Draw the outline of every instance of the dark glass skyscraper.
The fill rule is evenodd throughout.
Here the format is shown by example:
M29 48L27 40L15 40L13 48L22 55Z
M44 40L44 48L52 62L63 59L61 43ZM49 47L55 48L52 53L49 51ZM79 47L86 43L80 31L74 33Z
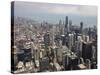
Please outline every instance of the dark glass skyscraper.
M80 32L82 35L83 31L83 22L80 22Z
M71 33L72 29L72 21L70 19L69 24L69 30Z
M65 23L65 34L67 34L69 30L68 25L68 16L66 16Z

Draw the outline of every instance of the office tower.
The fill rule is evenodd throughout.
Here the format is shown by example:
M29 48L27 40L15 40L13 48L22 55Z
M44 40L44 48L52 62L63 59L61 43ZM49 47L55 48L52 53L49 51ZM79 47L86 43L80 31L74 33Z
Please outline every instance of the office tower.
M92 50L93 52L92 56L92 60L97 60L97 56L95 55L97 55L97 51L95 46L92 46Z
M94 34L94 39L97 40L97 27L98 26L94 25L94 30L93 28Z
M31 41L31 47L32 59L34 59L34 44L33 39L31 39L32 43Z
M83 41L88 42L90 41L90 39L88 35L82 35L82 37Z
M83 22L80 22L80 33L83 34Z
M56 28L55 34L58 35L60 34L60 27L57 23Z
M91 67L92 69L96 69L97 67L97 62L98 64L97 59L98 59L97 56L97 44L98 43L94 42L92 44L92 54Z
M61 19L60 21L59 19L59 30L60 30L62 23Z
M38 59L39 61L39 51L36 45L34 48L34 55L35 63Z
M62 45L66 45L66 39L65 35L61 35Z
M78 41L75 42L75 52L78 57L81 57L82 55L82 42L78 40Z
M51 41L53 46L55 42L55 38L56 30L56 26L54 25L53 24L51 33L52 39L51 37L52 40Z
M67 70L76 69L76 67L78 64L78 60L77 56L73 53L68 52L67 54L63 54L63 65L66 71Z
M39 57L41 60L43 57L43 51L41 49L39 53L40 54Z
M93 54L92 49L92 43L84 43L83 41L82 48L82 55L83 59L90 59L91 61L92 57L92 52Z
M90 27L88 32L90 40L92 40L92 32Z
M24 51L24 57L23 58L26 58L23 60L27 61L30 61L32 58L31 48L27 49L23 49ZM21 57L22 59L22 55Z
M50 34L47 32L46 34L45 32L44 39L45 48L49 48L48 47L50 44Z
M73 21L69 20L69 30L71 33L72 29L72 22Z
M85 38L87 39L84 41L89 42L89 37L88 34Z
M53 46L54 57L57 58L57 51L58 49L56 45Z
M65 28L69 27L68 26L68 16L66 16L65 23Z
M63 25L62 20L59 20L59 35L62 35L63 33Z
M49 69L49 58L47 57L45 57L41 59L40 62L40 71L43 72L50 70Z
M62 58L63 54L61 50L57 52L60 54L58 55L57 60L60 65L62 65L62 60L63 62Z
M68 66L69 64L68 60L69 62L67 55L65 54L63 54L62 59L62 63L65 71L66 70L70 68Z
M56 59L59 64L61 64L62 60L62 49L58 47L55 47L54 50L54 54Z
M90 59L86 59L86 63L87 69L91 69L91 63Z
M66 35L69 31L68 20L68 16L66 16L65 23L65 28L64 32Z
M65 23L66 22L62 21L62 29L61 30L62 34L60 35L64 35L65 33Z
M75 41L79 40L78 39L79 31L78 29L75 29Z
M24 56L20 56L20 55L19 53L20 58L24 58L22 60L24 59L24 61L30 61L32 58L32 54L31 43L29 39L25 42L23 49L22 49L24 52Z
M73 57L69 57L69 61L70 69L73 70L77 69L78 62L78 58L74 57L73 59Z
M68 37L68 46L70 50L72 49L74 42L74 35L73 34L69 34Z
M12 64L14 66L11 67L13 70L14 71L17 69L16 66L18 62L18 60L17 51L18 53L17 48L16 46L12 46L12 50L11 55L14 57L11 57L11 61L13 61Z
M90 41L92 41L94 40L92 39L97 40L97 33L96 28L89 28L88 33Z

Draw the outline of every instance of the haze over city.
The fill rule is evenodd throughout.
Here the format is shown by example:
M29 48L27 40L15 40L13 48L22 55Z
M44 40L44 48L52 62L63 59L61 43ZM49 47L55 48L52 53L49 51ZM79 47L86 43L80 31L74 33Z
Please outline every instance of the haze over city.
M15 4L15 8L14 6L15 11L14 11L16 16L25 17L30 18L39 22L46 21L50 23L51 23L55 24L59 22L59 20L65 21L63 20L65 20L65 16L68 15L70 20L72 20L73 24L75 25L79 25L79 22L82 21L84 22L84 27L91 27L95 25L97 25L97 7L95 6L91 6L85 5L87 6L83 5L77 5L61 4L45 3L39 3L33 2L35 3L27 2L16 1Z

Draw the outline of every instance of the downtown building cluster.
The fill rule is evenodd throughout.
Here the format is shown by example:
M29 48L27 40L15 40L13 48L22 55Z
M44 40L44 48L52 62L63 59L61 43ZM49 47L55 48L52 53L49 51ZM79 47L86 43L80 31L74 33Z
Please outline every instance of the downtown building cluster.
M19 17L15 17L14 21L13 26L12 36L14 36L12 40L11 38L13 44L11 48L12 48L11 54L12 56L11 60L12 60L11 68L13 73L26 73L43 72L47 72L60 71L75 70L92 69L96 69L97 67L97 29L95 24L94 27L85 27L84 22L78 22L81 24L77 25L74 25L71 19L70 21L67 15L65 18L65 21L60 20L58 24L49 23L45 21L39 23L36 21L35 21L28 19Z

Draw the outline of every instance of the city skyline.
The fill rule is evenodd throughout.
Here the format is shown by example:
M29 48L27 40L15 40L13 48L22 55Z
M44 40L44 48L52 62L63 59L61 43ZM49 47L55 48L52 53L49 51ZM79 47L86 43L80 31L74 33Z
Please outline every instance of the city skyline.
M41 3L22 2L16 1L18 2L14 1L16 2L12 2L11 9L11 26L12 24L11 31L11 72L14 73L27 73L46 72L64 71L75 70L79 70L96 69L98 68L97 63L97 41L98 43L97 35L98 37L97 30L97 7L93 6L74 5L62 4Z
M65 21L64 18L65 20L65 16L69 16L69 20L73 20L72 21L74 25L79 25L82 20L84 23L84 27L94 27L92 26L97 25L97 8L96 6L80 5L76 5L62 4L46 3L40 3L32 2L34 3L29 2L25 2L17 1L15 3L15 8L14 6L15 11L14 16L18 16L23 17L34 19L39 22L41 22L46 21L50 23L56 24L60 21L59 20Z

